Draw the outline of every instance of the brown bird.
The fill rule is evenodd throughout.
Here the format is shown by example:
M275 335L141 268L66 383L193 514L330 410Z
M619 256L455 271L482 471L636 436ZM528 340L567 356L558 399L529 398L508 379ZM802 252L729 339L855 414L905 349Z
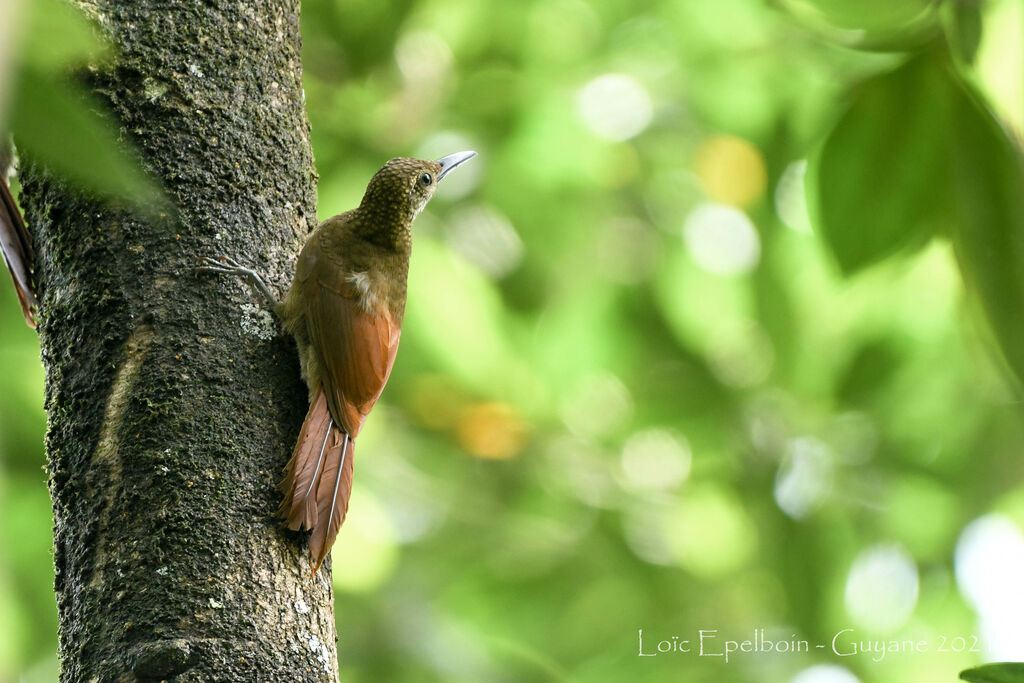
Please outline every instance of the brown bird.
M235 274L247 277L272 303L285 328L297 341L303 375L309 388L310 406L280 488L285 495L278 512L290 530L312 529L310 540L311 567L314 575L328 554L347 511L352 486L354 441L388 380L397 352L405 308L407 279L411 249L411 225L445 175L476 154L469 150L431 161L408 158L392 159L372 177L359 207L326 220L310 235L298 258L294 279L283 302L278 303L257 274L229 259L203 259L203 271Z
M33 273L34 259L30 237L22 217L7 183L7 171L11 164L9 147L0 141L0 251L11 275L26 322L35 330L38 303L35 293Z

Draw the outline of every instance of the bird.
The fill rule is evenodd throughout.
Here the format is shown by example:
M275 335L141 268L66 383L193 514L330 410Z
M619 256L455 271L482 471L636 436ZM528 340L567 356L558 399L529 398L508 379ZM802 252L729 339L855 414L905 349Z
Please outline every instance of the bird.
M12 278L25 320L32 329L36 328L39 303L35 294L34 259L30 236L18 207L7 183L7 171L11 164L10 147L0 141L0 252Z
M302 373L309 390L309 408L279 487L284 496L277 513L289 530L311 530L309 544L310 566L314 577L328 554L347 513L352 486L354 445L365 421L388 381L397 353L406 303L407 279L412 245L411 226L448 173L477 154L466 150L432 161L403 157L391 159L373 175L358 207L323 221L309 236L297 258L294 277L283 300L279 302L257 273L229 257L201 258L200 271L230 274L247 278L268 300L284 329L296 339Z

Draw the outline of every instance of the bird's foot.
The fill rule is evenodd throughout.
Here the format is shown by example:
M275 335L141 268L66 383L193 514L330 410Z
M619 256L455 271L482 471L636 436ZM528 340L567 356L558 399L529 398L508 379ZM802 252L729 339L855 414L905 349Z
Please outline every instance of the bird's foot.
M197 273L205 272L232 275L245 279L262 294L270 305L270 310L274 310L277 305L277 299L256 271L242 265L232 258L227 256L220 256L216 258L206 257L201 257L197 260L200 265L195 269Z

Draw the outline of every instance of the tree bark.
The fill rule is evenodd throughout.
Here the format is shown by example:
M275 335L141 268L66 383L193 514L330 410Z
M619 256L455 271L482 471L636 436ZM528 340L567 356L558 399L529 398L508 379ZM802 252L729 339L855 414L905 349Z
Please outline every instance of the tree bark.
M145 167L163 184L179 211L150 220L82 196L29 163L23 173L23 202L34 237L42 302L41 343L46 373L47 449L55 522L56 595L59 609L61 681L335 681L337 673L332 593L327 570L311 580L302 535L281 531L273 515L281 496L275 489L306 410L306 397L293 347L243 284L234 280L193 274L198 255L230 254L254 267L280 292L290 276L294 255L315 222L315 174L302 95L298 0L207 0L90 0L81 4L111 36L118 52L112 63L92 70L88 82L108 103L125 136L140 150Z

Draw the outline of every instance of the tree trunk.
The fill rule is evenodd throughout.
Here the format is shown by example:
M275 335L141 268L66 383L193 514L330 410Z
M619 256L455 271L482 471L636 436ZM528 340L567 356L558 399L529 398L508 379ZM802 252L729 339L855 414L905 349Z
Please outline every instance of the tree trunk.
M48 455L55 520L56 595L59 609L61 681L336 681L335 619L328 570L312 580L302 535L281 531L273 515L281 496L275 489L306 409L295 350L245 286L233 279L194 275L197 255L230 254L260 270L279 292L289 279L295 253L315 221L315 175L302 96L298 0L208 0L82 0L117 46L114 62L91 72L89 79L179 209L177 214L147 220L80 196L29 163L23 173L23 201L35 241L42 303L41 344L47 375Z

